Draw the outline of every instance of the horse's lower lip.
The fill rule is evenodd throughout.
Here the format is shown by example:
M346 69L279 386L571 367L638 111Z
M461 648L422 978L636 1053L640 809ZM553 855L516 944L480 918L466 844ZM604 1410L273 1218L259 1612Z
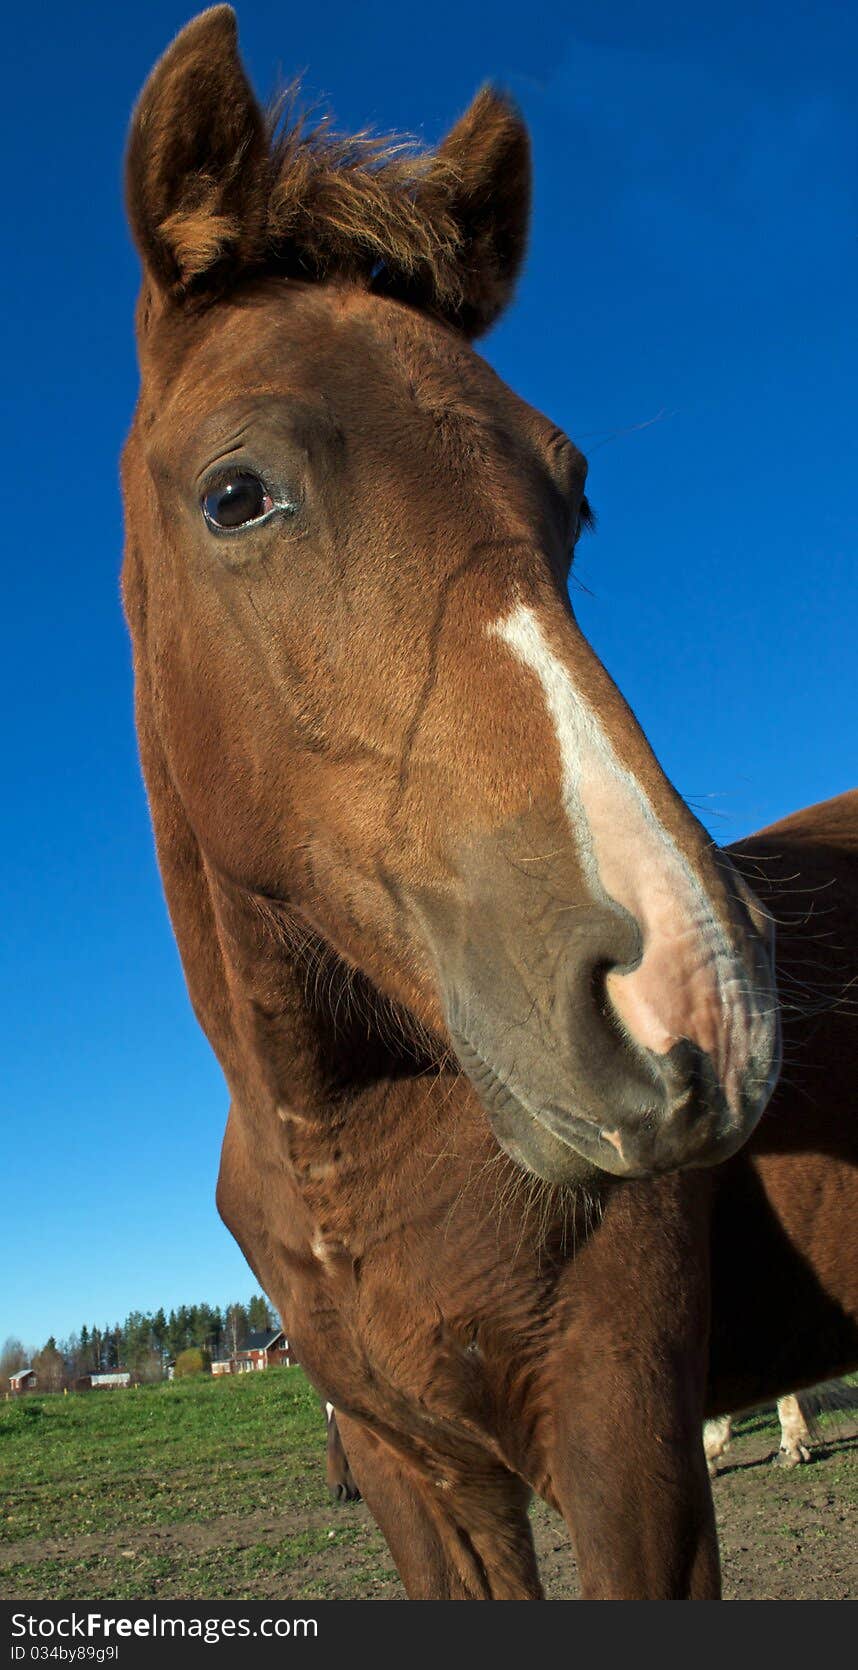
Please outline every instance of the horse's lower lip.
M527 1169L539 1170L538 1164L531 1164L535 1134L541 1131L558 1145L561 1154L568 1152L572 1171L576 1160L618 1178L644 1178L675 1170L718 1164L734 1152L744 1139L743 1126L720 1097L720 1105L699 1104L694 1088L687 1088L660 1108L636 1108L633 1122L604 1122L574 1112L564 1105L529 1106L506 1082L469 1039L454 1035L455 1048L485 1107L496 1139ZM561 1173L566 1163L560 1160Z
M506 1146L496 1129L500 1118L520 1122L523 1129L540 1127L561 1143L571 1156L582 1158L600 1171L623 1177L645 1174L636 1166L629 1163L624 1153L620 1134L602 1127L592 1120L561 1108L542 1107L537 1110L527 1106L468 1039L454 1034L455 1047L464 1067L484 1104L496 1136Z
M641 1128L636 1131L611 1128L561 1108L543 1107L534 1113L519 1102L517 1111L522 1123L541 1127L574 1155L585 1160L600 1171L624 1179L645 1178L680 1169L718 1164L730 1155L741 1142L740 1131L732 1120L716 1131L702 1119L699 1139L680 1152L662 1140L656 1115L642 1116Z
M693 1094L685 1094L659 1115L642 1113L635 1128L613 1130L560 1108L544 1107L531 1116L557 1139L604 1171L624 1178L649 1177L678 1169L712 1166L721 1163L740 1146L745 1134L742 1125L726 1107L707 1113L700 1109L695 1119ZM687 1114L692 1122L692 1131L684 1133L678 1148L672 1136L673 1121Z
M641 1168L630 1162L624 1151L622 1135L617 1129L610 1130L586 1118L575 1115L566 1110L548 1107L530 1115L525 1108L522 1112L544 1126L550 1133L576 1153L582 1155L601 1170L618 1176L629 1177L647 1174L647 1169Z

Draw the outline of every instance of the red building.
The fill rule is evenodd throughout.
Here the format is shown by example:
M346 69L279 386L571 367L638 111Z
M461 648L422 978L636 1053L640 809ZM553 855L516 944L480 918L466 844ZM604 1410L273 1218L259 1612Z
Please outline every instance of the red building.
M15 1395L36 1390L37 1384L37 1378L35 1370L28 1367L20 1370L10 1376L10 1384L11 1392Z
M264 1332L249 1333L245 1349L235 1352L230 1358L212 1363L212 1374L218 1376L225 1374L263 1370L274 1364L290 1366L296 1361L283 1330L271 1330Z

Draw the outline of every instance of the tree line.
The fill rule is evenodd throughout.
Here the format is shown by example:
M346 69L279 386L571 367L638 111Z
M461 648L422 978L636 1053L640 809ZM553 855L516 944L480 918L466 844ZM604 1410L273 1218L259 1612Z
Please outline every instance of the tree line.
M9 1390L9 1377L26 1366L35 1369L40 1390L59 1391L85 1374L126 1368L145 1381L162 1379L167 1364L194 1347L207 1362L245 1349L249 1333L278 1329L280 1322L264 1295L254 1294L247 1303L230 1303L223 1308L206 1304L184 1305L166 1312L163 1306L154 1312L131 1311L123 1323L101 1327L84 1323L79 1331L60 1341L51 1335L39 1350L27 1350L19 1339L8 1337L0 1351L0 1392Z

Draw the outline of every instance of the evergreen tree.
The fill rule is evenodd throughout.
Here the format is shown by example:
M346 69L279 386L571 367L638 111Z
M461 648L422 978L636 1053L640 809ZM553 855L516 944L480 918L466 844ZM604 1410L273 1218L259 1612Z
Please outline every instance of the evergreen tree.
M155 1348L162 1358L167 1354L167 1334L168 1328L167 1321L163 1307L160 1307L152 1319L152 1329L153 1341Z
M71 1334L60 1349L53 1335L43 1349L52 1379L56 1377L56 1358L62 1362L64 1377L71 1380L86 1374L128 1368L149 1380L158 1380L167 1361L190 1349L201 1351L206 1358L215 1358L246 1349L248 1333L271 1333L281 1324L264 1294L254 1293L246 1304L236 1302L222 1308L204 1302L171 1309L168 1316L162 1306L154 1312L130 1311L124 1321L101 1329L83 1324L78 1335ZM16 1368L23 1349L17 1341L9 1341L6 1346L13 1347Z
M181 1305L178 1310L176 1316L175 1350L177 1355L184 1350L192 1347L194 1343L192 1336L191 1319L191 1310L187 1305Z
M219 1307L214 1307L211 1312L211 1348L213 1357L220 1357L224 1332L224 1320Z
M195 1307L193 1344L207 1352L209 1356L216 1355L222 1331L222 1322L219 1311L206 1303Z
M153 1353L153 1344L151 1318L147 1315L140 1312L131 1312L127 1318L122 1330L123 1340L122 1361L124 1366L139 1373L148 1366Z
M273 1313L267 1300L262 1294L254 1294L248 1303L248 1321L251 1332L271 1332L277 1325L273 1319Z

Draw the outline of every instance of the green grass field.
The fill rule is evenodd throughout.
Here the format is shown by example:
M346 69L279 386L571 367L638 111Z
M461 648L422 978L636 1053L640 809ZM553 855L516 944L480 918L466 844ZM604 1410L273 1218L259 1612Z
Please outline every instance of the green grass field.
M6 1599L183 1598L392 1598L402 1594L385 1545L363 1506L333 1507L327 1495L324 1468L325 1422L319 1403L299 1368L220 1379L199 1379L129 1391L26 1398L0 1404L0 1595ZM756 1415L743 1424L715 1490L727 1593L759 1598L773 1594L841 1597L855 1592L858 1449L854 1430L836 1416L823 1421L821 1459L786 1475L767 1466L778 1437L774 1422ZM539 1503L534 1510L534 1532L548 1594L574 1597L575 1579L565 1527Z
M7 1537L64 1535L108 1530L116 1524L118 1506L122 1524L133 1528L256 1509L270 1499L277 1480L289 1479L290 1499L297 1506L319 1498L319 1455L325 1427L317 1400L300 1370L271 1370L264 1374L214 1379L193 1379L121 1392L101 1392L55 1397L24 1397L0 1407L0 1475L14 1499L5 1529Z
M219 1379L190 1380L129 1391L26 1398L0 1405L0 1498L6 1506L0 1533L0 1591L5 1597L75 1598L85 1594L123 1598L156 1595L203 1597L274 1594L285 1584L293 1594L304 1594L303 1576L310 1573L312 1593L331 1593L324 1568L351 1543L370 1542L365 1561L352 1562L355 1581L392 1575L381 1541L355 1516L331 1507L324 1477L325 1421L318 1401L299 1368Z

